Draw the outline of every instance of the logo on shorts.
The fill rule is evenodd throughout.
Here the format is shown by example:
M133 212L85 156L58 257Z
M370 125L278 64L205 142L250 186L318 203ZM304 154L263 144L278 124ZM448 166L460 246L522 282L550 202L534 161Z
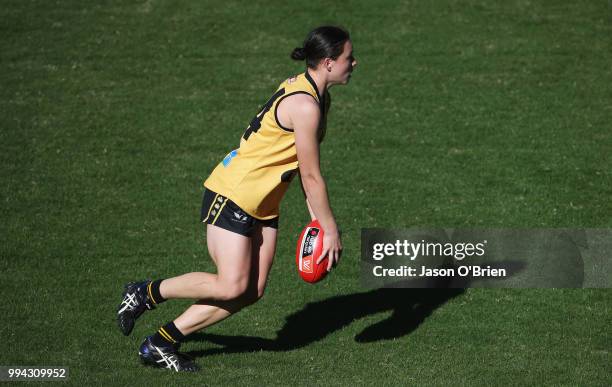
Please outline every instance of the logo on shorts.
M233 212L234 218L231 220L241 223L245 224L248 218L247 215L243 215L243 214L237 212Z

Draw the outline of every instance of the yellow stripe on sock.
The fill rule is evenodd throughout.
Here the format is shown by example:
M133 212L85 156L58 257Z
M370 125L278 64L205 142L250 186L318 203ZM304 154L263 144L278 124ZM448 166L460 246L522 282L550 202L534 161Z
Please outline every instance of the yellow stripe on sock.
M149 282L149 284L147 286L147 292L150 299L154 304L158 304L157 303L154 298L153 298L151 289L152 283L153 282Z
M162 327L159 329L159 333L167 340L173 343L176 343L176 339L175 341Z
M201 222L205 223L207 221L219 195L220 194L216 194L212 202L211 207L210 205L206 218Z
M217 213L217 214L211 224L214 225L222 211L228 200L227 197L220 207Z

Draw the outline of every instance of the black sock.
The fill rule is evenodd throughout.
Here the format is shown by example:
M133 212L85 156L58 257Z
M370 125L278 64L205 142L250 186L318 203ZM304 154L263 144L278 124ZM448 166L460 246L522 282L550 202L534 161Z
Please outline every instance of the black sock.
M167 347L168 346L175 345L183 341L185 337L178 329L173 322L169 322L158 330L155 335L152 336L151 340L154 345Z
M160 285L163 280L164 279L160 279L150 282L147 286L147 293L149 300L151 300L154 305L159 304L167 300L161 296L160 291Z

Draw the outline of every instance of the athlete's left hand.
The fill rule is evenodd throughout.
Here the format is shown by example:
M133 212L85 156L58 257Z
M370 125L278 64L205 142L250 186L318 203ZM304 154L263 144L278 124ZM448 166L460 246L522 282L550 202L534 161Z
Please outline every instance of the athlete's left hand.
M325 257L328 257L327 271L330 272L332 267L336 266L339 261L342 251L341 233L338 231L334 232L324 232L323 247L322 253L317 261L317 265L321 263Z

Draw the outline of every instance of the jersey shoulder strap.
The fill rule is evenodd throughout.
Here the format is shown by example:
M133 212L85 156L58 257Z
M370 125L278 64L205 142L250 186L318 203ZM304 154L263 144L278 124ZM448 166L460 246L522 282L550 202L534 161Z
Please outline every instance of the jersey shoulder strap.
M309 95L321 106L322 99L319 95L318 90L314 81L307 71L306 72L289 78L283 82L279 88L279 90L284 90L283 94L275 102L273 108L275 121L278 127L286 131L293 132L293 129L284 127L280 122L278 118L277 107L281 101L290 96L297 94L305 94ZM324 114L325 108L320 111Z

